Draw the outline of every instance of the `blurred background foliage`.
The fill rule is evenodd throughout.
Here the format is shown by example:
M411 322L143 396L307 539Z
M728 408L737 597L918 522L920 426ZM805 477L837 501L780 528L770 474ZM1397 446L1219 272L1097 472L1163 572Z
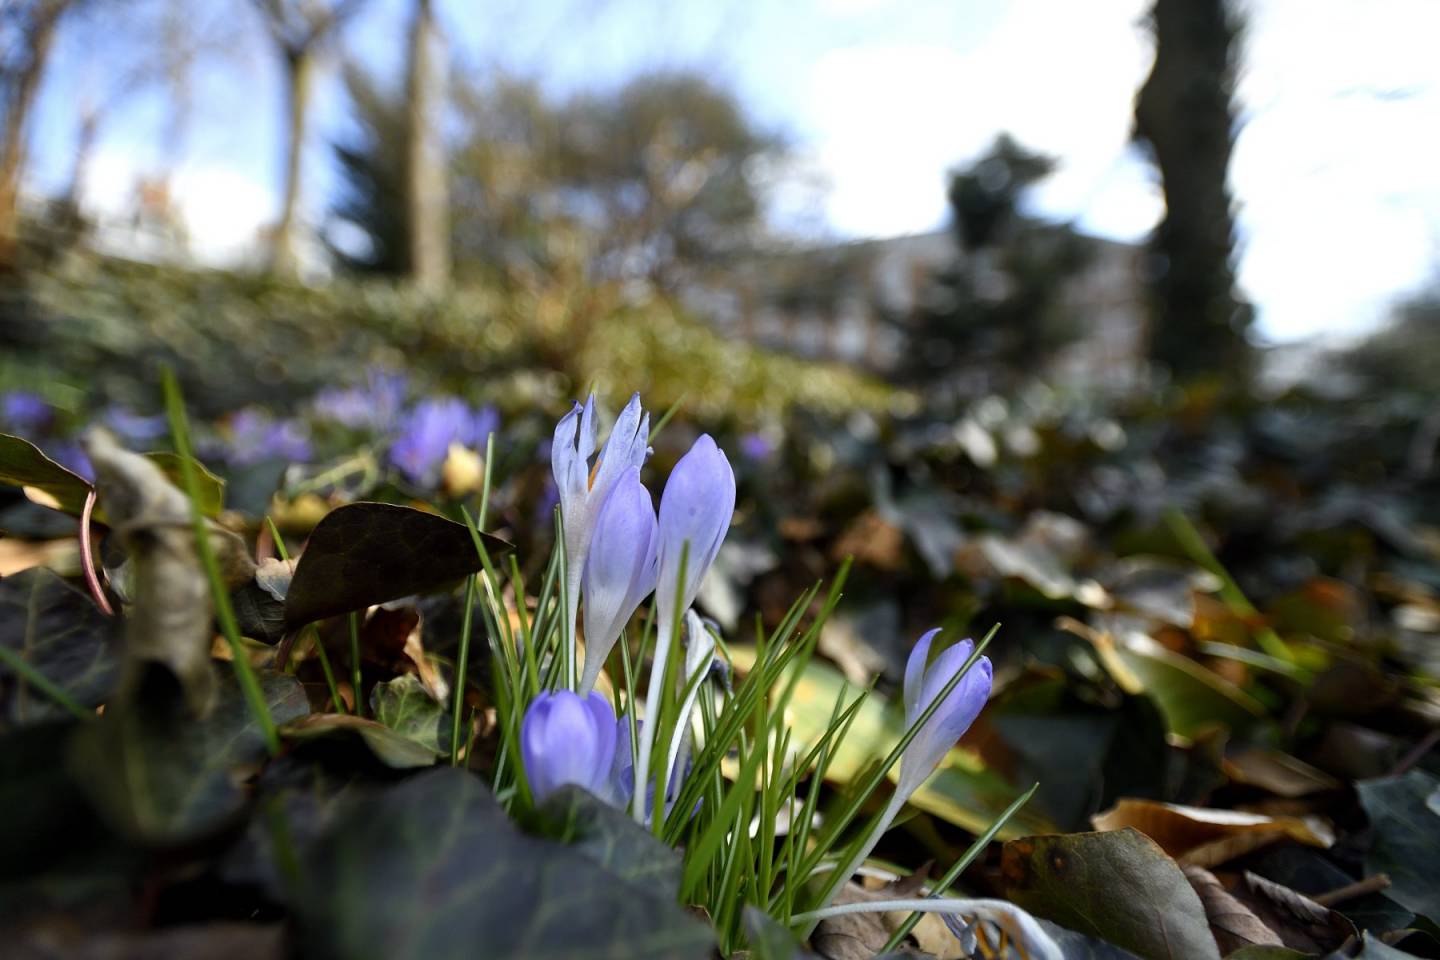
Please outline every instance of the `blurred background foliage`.
M1167 206L1147 244L1115 244L1032 212L1061 162L1005 134L935 189L949 207L946 228L931 234L846 244L785 240L764 217L777 170L797 160L784 130L766 129L725 85L699 69L650 70L614 86L561 94L531 78L443 59L431 3L409 2L398 70L383 74L342 43L359 3L258 0L244 9L285 68L284 206L251 264L220 270L197 263L159 175L124 228L88 216L71 191L20 203L28 114L57 30L124 29L120 0L15 0L1 10L0 99L5 125L0 161L0 432L23 435L76 471L74 437L85 424L104 421L136 447L165 447L156 385L161 364L175 368L194 416L202 458L226 479L227 522L255 538L267 513L298 541L334 506L364 498L410 503L453 514L477 492L485 435L495 431L493 531L517 543L531 575L549 547L554 499L546 447L555 418L590 389L613 411L637 389L656 418L678 404L651 461L662 474L701 430L716 434L741 485L735 525L700 602L733 640L756 618L773 627L799 592L855 557L845 603L820 640L828 665L806 679L807 703L827 705L838 676L893 692L913 637L934 624L964 636L1001 622L995 702L885 854L901 864L952 858L1023 786L1043 783L1025 828L1078 831L1122 798L1328 817L1344 835L1332 850L1295 842L1236 861L1260 875L1318 894L1377 872L1351 781L1440 774L1440 465L1440 294L1425 292L1397 305L1390 323L1344 351L1259 349L1234 275L1235 229L1228 173L1236 127L1234 92L1245 30L1237 8L1216 0L1155 0L1148 18L1156 60L1135 101L1135 137L1153 160ZM154 2L134 34L141 83L169 89L175 152L185 140L187 72L197 59L223 55L206 20L187 20L184 4ZM75 574L74 522L0 487L5 572L41 563ZM307 151L307 97L325 64L339 67L350 123ZM1436 929L1422 902L1402 891L1350 917L1364 930ZM321 151L338 173L314 223L303 222L301 160ZM427 600L425 647L443 661L452 652L458 616L454 597ZM973 889L1005 893L994 856L965 876Z

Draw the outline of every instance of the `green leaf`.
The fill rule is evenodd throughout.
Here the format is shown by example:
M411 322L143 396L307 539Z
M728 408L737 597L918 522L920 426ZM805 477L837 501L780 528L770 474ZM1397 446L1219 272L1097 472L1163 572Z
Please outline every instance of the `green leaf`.
M649 831L640 826L624 811L611 806L583 789L572 785L562 788L546 799L538 814L546 827L545 835L567 844L619 877L646 889L662 891L672 896L678 893L682 867L681 858L676 851L662 843Z
M344 505L327 514L313 530L286 594L286 619L291 627L412 595L433 592L483 568L467 526L414 508L390 504L363 502ZM492 560L511 549L510 543L482 534Z
M37 489L47 495L53 502L44 504L72 516L80 516L86 499L92 487L88 481L49 458L35 445L19 437L0 434L0 482ZM223 506L225 482L197 461L193 461L198 471L200 483L200 503L203 513L210 517L218 516ZM181 480L181 459L176 453L163 451L142 454L155 463L168 478L179 487ZM94 515L95 522L106 523L107 519L103 507L97 506Z
M47 569L32 568L0 581L0 643L29 663L36 671L83 707L92 708L103 702L114 689L119 673L119 620L102 614L89 596ZM0 728L70 716L66 709L0 662Z
M1263 705L1234 684L1189 658L1170 651L1149 637L1136 634L1121 638L1100 635L1092 638L1101 661L1122 688L1132 694L1144 693L1153 699L1164 716L1170 732L1186 740L1199 738L1219 727L1236 732L1249 729L1266 715Z
M1390 877L1391 885L1385 892L1389 898L1433 921L1440 921L1440 777L1417 769L1400 776L1358 782L1357 788L1372 829L1372 844L1366 859L1366 874L1383 873Z
M404 674L392 680L376 684L372 690L370 699L371 715L375 720L399 734L419 743L436 754L448 754L450 737L449 713L445 705L435 700L416 674Z
M307 742L331 738L360 740L373 756L387 767L403 770L432 766L439 757L439 752L374 720L351 715L333 714L312 714L287 725L280 730L281 736L289 740Z
M169 844L190 841L223 826L243 808L245 796L236 786L238 773L261 762L268 754L264 734L229 669L216 678L219 692L215 708L202 720L187 713L168 673L153 670L143 689L145 694L126 707L109 709L101 719L77 730L70 752L71 770L97 808L114 827L144 842ZM260 676L265 703L276 723L289 722L308 713L307 699L299 682L290 675L268 673Z
M1008 897L1025 910L1073 930L1129 950L1145 960L1218 960L1219 953L1199 898L1175 862L1147 837L1130 827L1120 831L1027 837L1004 845L1001 870Z
M447 767L417 775L393 787L346 797L320 838L301 855L302 893L294 907L308 956L340 960L383 957L387 960L469 958L548 960L604 960L663 958L709 960L713 942L710 930L680 908L668 894L620 879L575 849L520 833L479 779L464 771Z
M78 516L91 487L86 480L48 457L35 445L19 437L0 433L0 482L41 490L56 501L56 509Z

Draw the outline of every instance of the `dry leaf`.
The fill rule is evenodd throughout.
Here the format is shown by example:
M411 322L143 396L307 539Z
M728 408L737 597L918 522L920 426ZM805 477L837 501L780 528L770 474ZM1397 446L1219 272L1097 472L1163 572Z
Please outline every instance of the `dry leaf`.
M1183 873L1200 898L1213 935L1222 954L1227 955L1246 946L1282 946L1282 938L1270 929L1250 910L1227 891L1216 877L1202 867L1187 865L1182 867Z
M1328 848L1334 841L1333 832L1327 823L1317 817L1270 817L1237 811L1206 809L1135 799L1122 799L1110 810L1091 817L1097 830L1109 831L1132 827L1146 834L1180 863L1209 867L1221 864L1280 839L1289 838L1309 845Z
M96 471L98 496L107 511L114 536L129 555L135 601L126 616L126 656L118 695L123 699L136 693L148 664L161 663L178 678L190 711L205 716L215 703L215 680L211 665L211 643L214 635L212 599L208 579L199 560L189 500L151 460L123 449L107 431L96 427L85 434L84 445ZM233 587L252 579L255 569L241 538L208 520L211 544L227 585Z
M1296 798L1339 788L1340 783L1329 775L1287 754L1275 750L1253 749L1225 758L1222 764L1223 771L1235 782L1262 788L1284 798Z
M1289 888L1246 871L1243 885L1234 890L1234 895L1245 903L1267 926L1278 934L1285 947L1306 953L1327 954L1358 934L1353 924L1342 915Z

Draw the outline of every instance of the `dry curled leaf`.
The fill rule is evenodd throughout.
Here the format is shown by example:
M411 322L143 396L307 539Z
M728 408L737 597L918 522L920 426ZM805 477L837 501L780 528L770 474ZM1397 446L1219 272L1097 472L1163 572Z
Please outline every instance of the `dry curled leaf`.
M1282 946L1282 939L1261 921L1251 910L1229 893L1213 874L1201 867L1188 865L1182 867L1183 873L1200 898L1213 934L1222 954L1227 955L1246 946Z
M1244 875L1244 883L1233 892L1271 929L1277 933L1285 947L1307 953L1327 954L1358 934L1353 924L1338 912L1326 907L1290 888L1247 871Z
M1339 788L1339 781L1322 771L1292 756L1276 750L1252 749L1224 758L1223 771L1234 781L1264 789L1284 798L1296 798Z
M199 558L189 498L170 481L154 461L123 449L107 431L96 427L85 434L84 443L95 470L97 492L108 513L114 536L130 556L134 601L126 614L126 652L119 697L133 695L147 665L160 662L178 678L191 713L205 716L215 704L214 676L210 667L213 630L213 609L209 583ZM255 569L241 538L209 521L210 542L227 585L234 587L251 579Z
M1097 830L1110 831L1131 827L1147 835L1180 863L1209 867L1218 865L1286 837L1313 846L1328 848L1334 841L1333 831L1324 821L1314 817L1272 817L1238 811L1199 808L1135 799L1122 799L1111 809L1090 818Z

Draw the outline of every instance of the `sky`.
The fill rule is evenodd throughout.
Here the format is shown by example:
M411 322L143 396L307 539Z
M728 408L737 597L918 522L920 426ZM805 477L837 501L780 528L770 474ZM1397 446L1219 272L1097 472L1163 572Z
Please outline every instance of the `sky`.
M1088 233L1124 241L1141 241L1164 213L1157 175L1129 141L1133 96L1149 70L1154 48L1142 23L1146 0L620 0L436 0L453 60L535 78L555 94L615 86L641 70L696 66L734 89L755 119L790 142L794 158L773 194L770 217L777 230L809 240L838 240L929 231L946 223L945 175L975 158L1003 130L1060 163L1032 200L1036 215L1073 221ZM1246 0L1247 27L1237 103L1241 127L1230 172L1237 204L1240 289L1257 305L1259 337L1268 342L1353 337L1382 320L1391 304L1435 278L1440 230L1440 63L1432 50L1440 31L1440 4L1432 0ZM191 130L173 188L200 257L231 263L253 252L258 228L277 216L281 76L251 8L241 0L176 0L193 6L218 42L195 77L196 103L207 104ZM105 66L126 52L97 47L95 37L125 35L81 22L61 36L33 130L32 188L58 190L71 176L78 105L106 87ZM108 110L83 194L99 209L119 209L129 202L137 176L157 169L163 103L142 91ZM407 2L371 0L340 40L343 50L394 76L403 57ZM324 145L346 128L346 105L333 71L320 83L304 183L308 218L318 221L335 174Z

